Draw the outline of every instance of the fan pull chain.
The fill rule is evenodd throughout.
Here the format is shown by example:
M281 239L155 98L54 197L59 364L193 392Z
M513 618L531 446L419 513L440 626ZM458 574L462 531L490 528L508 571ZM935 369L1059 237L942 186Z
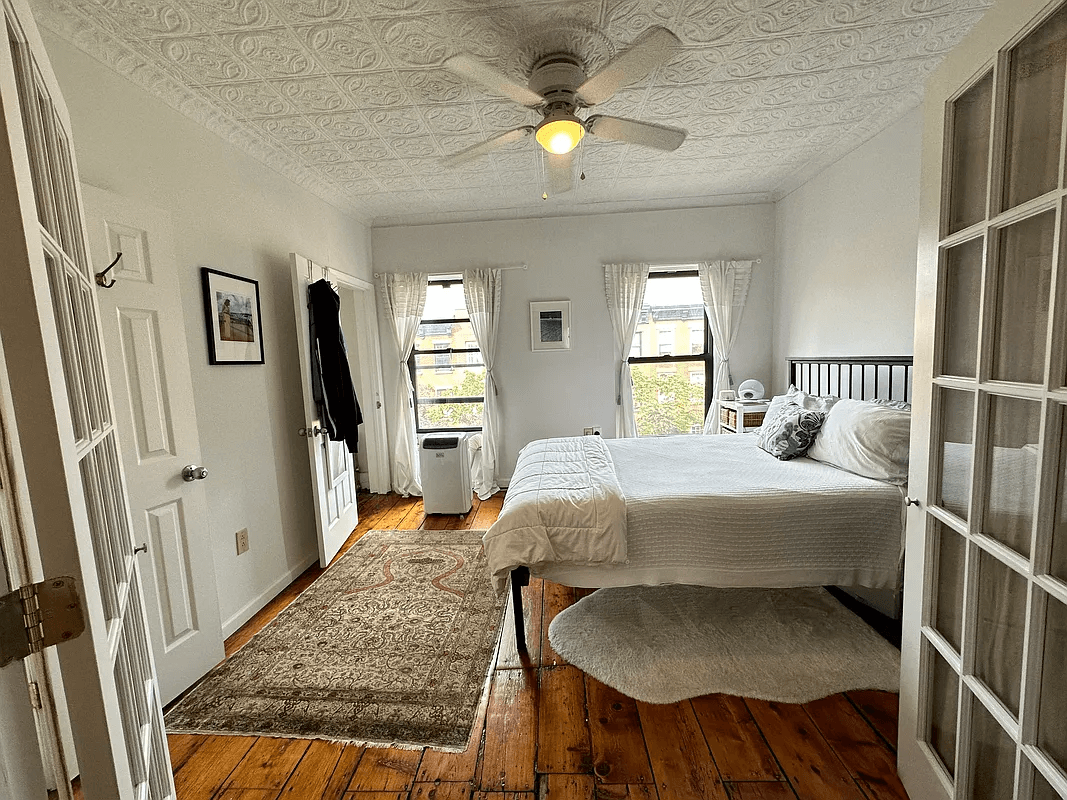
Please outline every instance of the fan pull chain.
M581 181L585 181L585 175L583 167L585 141L584 136L579 143L578 162L578 168L580 173L579 178Z
M545 152L542 148L540 155L542 178L543 192L541 197L543 201L547 201L548 197L547 190L547 180L545 168Z

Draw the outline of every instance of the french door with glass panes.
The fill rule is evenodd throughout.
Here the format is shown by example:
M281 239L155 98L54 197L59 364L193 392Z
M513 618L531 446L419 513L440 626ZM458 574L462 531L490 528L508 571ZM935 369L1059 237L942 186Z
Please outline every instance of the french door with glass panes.
M996 4L932 77L928 86L917 297L915 418L912 441L911 495L918 501L909 509L901 683L899 772L912 798L1050 800L1067 797L1067 200L1064 115L1067 78L1067 3L1040 0L1014 0Z

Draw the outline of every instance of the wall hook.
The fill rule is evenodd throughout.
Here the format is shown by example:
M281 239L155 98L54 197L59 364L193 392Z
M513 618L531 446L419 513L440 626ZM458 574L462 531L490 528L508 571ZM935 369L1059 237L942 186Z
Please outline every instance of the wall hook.
M110 288L116 283L116 279L111 279L109 283L105 279L107 275L118 263L122 257L122 252L118 251L115 258L107 268L101 272L95 274L95 280L98 285L104 288Z

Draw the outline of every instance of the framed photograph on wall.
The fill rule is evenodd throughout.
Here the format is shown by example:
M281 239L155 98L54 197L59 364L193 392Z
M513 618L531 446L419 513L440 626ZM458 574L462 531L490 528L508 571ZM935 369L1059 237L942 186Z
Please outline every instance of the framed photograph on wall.
M530 303L531 323L531 346L533 351L570 350L570 301L564 301L536 301Z
M249 279L207 267L201 267L201 271L210 364L264 364L264 357L258 281Z

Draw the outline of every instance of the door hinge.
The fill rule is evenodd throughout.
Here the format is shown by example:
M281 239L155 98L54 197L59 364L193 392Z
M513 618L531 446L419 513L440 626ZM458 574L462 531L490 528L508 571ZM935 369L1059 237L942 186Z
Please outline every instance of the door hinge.
M0 667L50 646L74 639L84 631L85 625L80 599L74 579L67 575L24 586L0 598Z
M28 685L30 702L33 709L37 710L41 710L43 706L39 686L36 682L30 682Z

